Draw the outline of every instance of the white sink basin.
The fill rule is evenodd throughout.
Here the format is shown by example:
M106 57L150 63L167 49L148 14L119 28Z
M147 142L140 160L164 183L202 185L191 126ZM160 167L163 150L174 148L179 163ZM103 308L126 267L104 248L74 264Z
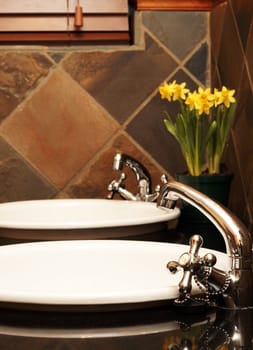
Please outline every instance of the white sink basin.
M129 236L139 233L143 233L154 232L160 230L166 226L171 227L175 227L181 211L177 208L173 209L157 208L156 204L137 201L110 200L102 199L52 199L50 200L41 200L10 202L0 204L0 237L13 237L21 239L50 239L50 235L39 232L42 230L54 230L50 233L52 239L62 239L107 238ZM70 237L67 230L79 230L79 232L74 238L73 231ZM92 230L100 231L96 237ZM80 234L80 230L86 230L85 235Z
M68 309L97 308L109 307L120 309L125 306L134 308L157 302L166 302L178 296L178 283L182 277L182 273L171 274L166 267L168 261L178 259L181 254L189 250L189 246L165 243L119 240L92 240L80 241L68 241L40 242L9 245L0 247L0 304L36 309L45 308ZM226 253L216 252L217 260L217 267L228 270L228 259ZM208 251L200 248L200 256ZM197 293L198 289L193 286L193 292Z
M28 229L65 229L72 228L76 229L81 228L93 228L127 226L148 224L167 221L177 218L180 213L178 207L172 210L163 208L157 208L156 204L138 201L109 200L103 199L55 199L53 200L40 200L12 202L4 203L0 204L0 227Z

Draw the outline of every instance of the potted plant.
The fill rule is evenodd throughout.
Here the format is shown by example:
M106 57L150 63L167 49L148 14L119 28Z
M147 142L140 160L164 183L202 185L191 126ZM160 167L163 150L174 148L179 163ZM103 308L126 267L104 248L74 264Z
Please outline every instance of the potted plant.
M179 84L175 81L169 83L165 82L159 89L160 94L162 99L166 99L170 103L179 103L179 110L174 120L166 110L165 115L164 123L168 132L177 140L186 163L187 170L186 174L177 175L177 179L190 185L203 192L227 206L228 192L231 178L230 174L222 174L221 162L225 147L230 133L234 118L236 105L235 90L229 90L224 86L220 89L215 88L212 92L210 88L204 89L201 87L194 91L190 91L187 87L185 82ZM212 184L218 182L218 188ZM223 194L224 190L227 191Z
M187 167L187 174L178 176L180 181L189 181L192 186L200 190L199 182L203 180L207 187L207 193L210 189L209 182L218 181L226 181L230 182L230 174L227 179L223 176L218 176L222 174L221 162L225 147L230 133L234 118L236 105L235 90L229 90L224 86L220 89L215 88L212 92L210 88L203 89L201 86L196 90L190 91L187 87L185 82L178 84L175 80L171 83L164 83L159 89L160 94L162 99L166 99L170 103L179 103L179 111L174 120L166 110L165 115L164 123L167 130L178 142ZM221 195L219 188L218 195ZM217 198L222 202L222 198ZM210 192L205 194L210 195Z
M192 92L186 88L186 83L177 84L174 80L171 84L165 83L159 89L162 99L166 99L170 102L179 102L180 110L174 122L167 111L165 111L166 117L164 123L169 133L175 137L179 144L188 169L188 173L193 176L201 175L204 171L210 174L220 174L221 160L233 121L236 104L236 101L234 96L235 90L229 90L223 86L221 90L215 88L213 94L210 88L204 89L199 87L197 91Z

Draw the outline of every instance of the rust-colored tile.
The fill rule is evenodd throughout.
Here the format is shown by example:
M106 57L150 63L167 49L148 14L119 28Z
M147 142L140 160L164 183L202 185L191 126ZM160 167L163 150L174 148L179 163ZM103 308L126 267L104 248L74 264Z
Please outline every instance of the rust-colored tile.
M218 61L222 84L227 86L229 88L233 88L237 89L240 79L244 60L237 28L235 24L232 12L228 6L225 16L224 21L224 26L222 34L220 47Z
M250 30L250 26L252 26L253 10L253 4L252 0L240 0L242 1L235 0L231 0L231 5L233 8L234 13L237 23L238 29L244 49L246 47L248 36Z
M1 125L0 129L0 133L40 171L45 176L61 189L80 169L83 165L91 159L95 154L114 133L118 126L108 114L86 93L74 82L70 76L60 69L55 71L41 87L29 100Z
M11 113L23 99L26 93L37 86L41 78L46 76L49 72L52 62L43 54L33 52L19 52L13 51L9 52L5 51L0 53L0 122Z
M52 62L44 55L39 53L12 52L6 52L8 51L0 53L0 86L7 88L13 89L17 94L23 94L29 89L35 86L38 81L42 76L46 76L49 72L49 68L52 66Z
M3 90L0 89L0 121L2 120L11 113L18 104L19 102L17 98L13 93Z
M210 35L212 52L216 62L219 55L219 53L224 24L224 19L227 9L227 3L222 3L221 5L217 6L211 11L210 16Z
M94 198L105 198L108 194L107 188L109 183L114 179L118 179L121 173L112 170L113 158L116 152L120 152L125 153L133 157L142 163L147 169L150 172L154 190L155 186L160 183L160 179L162 172L154 163L135 146L127 136L123 133L114 141L112 146L107 150L105 150L92 166L87 169L74 180L60 195L61 197ZM125 167L122 171L126 173L127 177L125 181L126 188L136 195L137 189L137 184L136 179L132 171ZM114 198L120 198L117 194Z
M22 200L49 198L56 194L56 189L49 183L45 179L41 178L37 172L33 168L28 166L26 162L0 137L0 202L17 201Z
M150 37L146 36L146 49L142 51L87 52L77 53L73 53L64 63L64 67L71 75L84 88L101 104L108 110L113 117L122 122L150 95L161 81L167 77L176 67L176 62L155 43Z

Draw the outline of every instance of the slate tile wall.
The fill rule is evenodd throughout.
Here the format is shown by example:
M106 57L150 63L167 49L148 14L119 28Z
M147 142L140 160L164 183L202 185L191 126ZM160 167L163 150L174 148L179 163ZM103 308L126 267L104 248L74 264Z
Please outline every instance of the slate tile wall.
M252 202L253 194L252 179L253 167L250 158L252 146L252 55L252 0L239 2L230 0L227 5L216 8L213 13L203 12L187 12L149 11L136 14L136 43L130 47L63 47L0 47L0 202L44 198L106 197L108 183L120 175L112 171L112 160L116 151L126 152L140 160L150 170L154 185L158 183L162 172L173 174L186 170L178 146L163 127L164 110L168 108L166 102L159 98L158 87L166 80L186 81L192 89L200 84L209 85L210 80L240 87L241 105L233 135L225 160L236 174L231 199L231 206L248 224L252 223ZM127 172L127 187L136 192L136 183L132 174ZM243 207L237 200L238 192L243 200ZM239 140L247 138L247 145L242 146ZM220 28L218 36L213 28Z
M210 32L212 45L211 56L212 78L213 84L223 83L223 84L236 89L238 104L232 135L226 151L225 161L234 176L229 206L252 230L253 226L253 162L252 158L253 150L253 4L252 0L230 0L225 3L215 8L210 17Z
M61 197L106 197L108 183L120 175L112 172L112 160L116 151L126 152L142 161L150 171L155 185L160 182L160 176L164 171L172 174L184 167L178 148L165 130L162 122L164 105L158 94L158 87L166 80L175 78L188 80L192 84L207 83L209 78L209 43L208 28L209 14L205 12L157 12L136 13L136 43L130 47L80 47L76 48L24 47L0 47L0 54L0 179L0 201L7 201ZM132 174L128 172L127 187L136 192L136 183Z

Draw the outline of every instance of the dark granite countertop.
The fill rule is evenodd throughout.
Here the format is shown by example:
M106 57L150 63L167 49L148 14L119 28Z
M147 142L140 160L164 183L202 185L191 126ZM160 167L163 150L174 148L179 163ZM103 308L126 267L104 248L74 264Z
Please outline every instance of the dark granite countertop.
M91 350L100 350L104 349L117 350L129 349L134 350L164 350L197 349L201 350L230 349L253 349L253 309L239 310L233 310L215 309L200 307L196 309L184 308L164 305L158 308L132 311L93 313L75 313L29 312L10 310L1 310L0 317L0 350L19 350L23 349L46 350L70 350L74 349Z

